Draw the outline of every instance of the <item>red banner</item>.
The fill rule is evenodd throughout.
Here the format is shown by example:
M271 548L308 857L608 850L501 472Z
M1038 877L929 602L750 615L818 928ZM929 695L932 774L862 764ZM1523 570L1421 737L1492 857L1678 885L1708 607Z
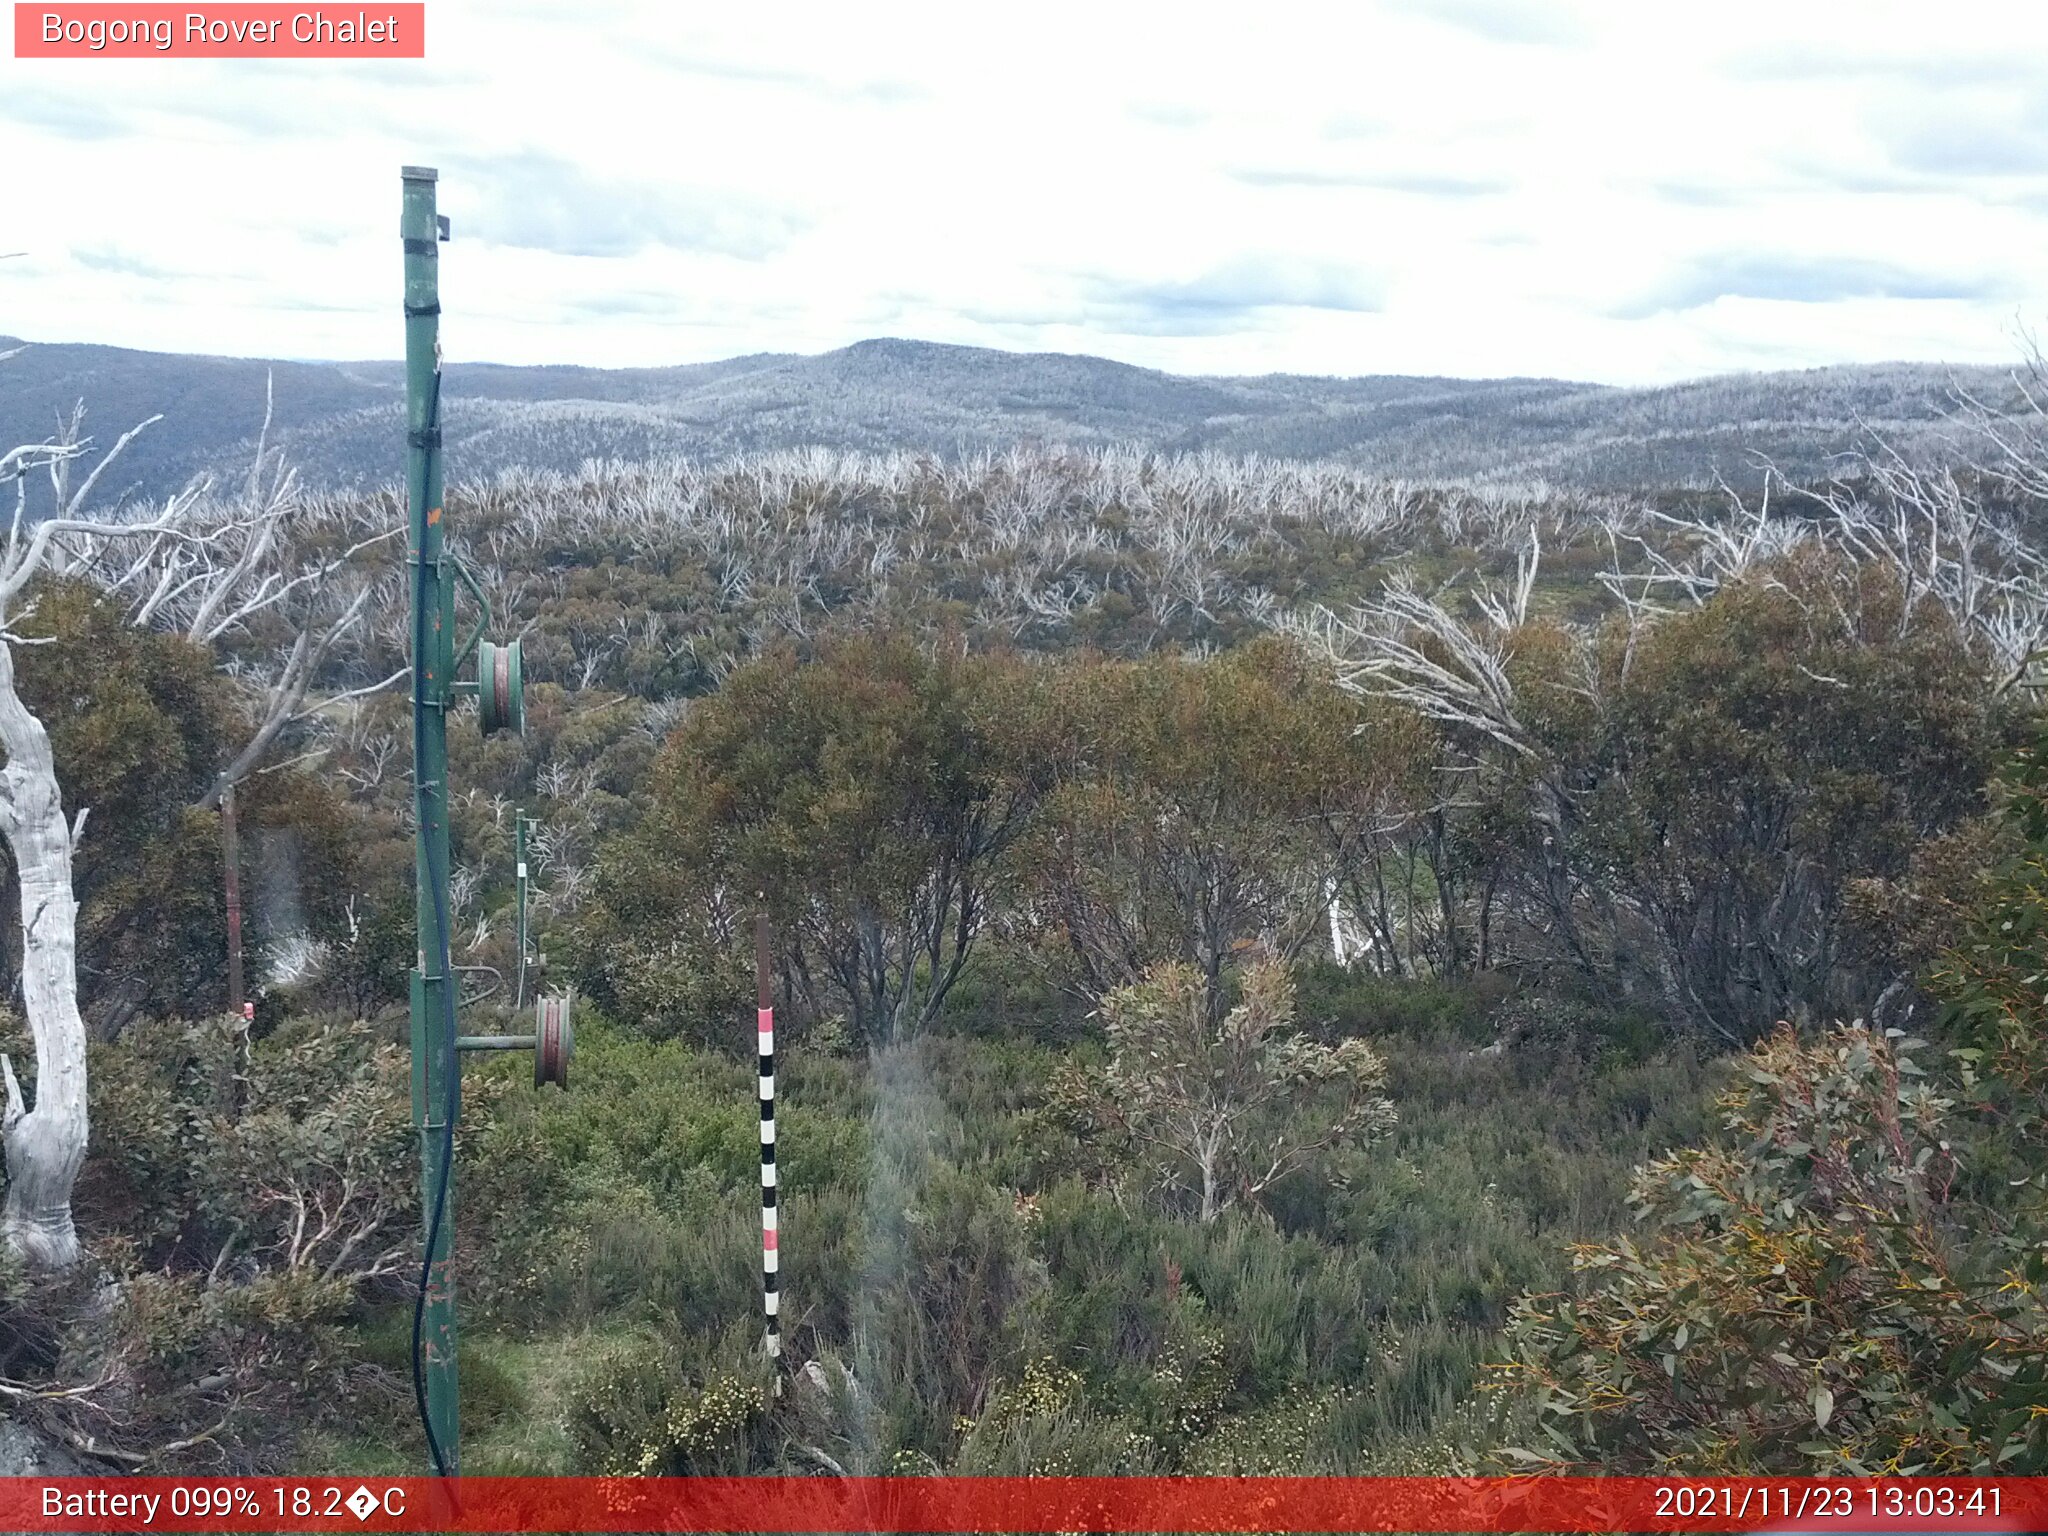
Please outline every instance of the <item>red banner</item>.
M159 4L46 4L17 2L14 6L14 50L16 58L171 58L180 57L279 58L328 57L400 59L424 57L424 3L376 3L360 8L280 5L267 3Z
M1832 1531L2008 1532L2048 1530L2048 1479L1252 1478L837 1478L526 1479L252 1478L236 1479L0 1479L0 1529L56 1532L901 1532L1651 1532Z

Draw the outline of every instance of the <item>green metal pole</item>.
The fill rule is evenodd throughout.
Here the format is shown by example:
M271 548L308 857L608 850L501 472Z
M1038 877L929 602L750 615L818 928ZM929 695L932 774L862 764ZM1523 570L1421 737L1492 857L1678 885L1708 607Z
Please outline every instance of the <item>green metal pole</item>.
M407 385L409 542L413 611L418 959L411 982L413 1108L422 1152L423 1227L427 1235L419 1350L427 1426L439 1463L429 1469L449 1475L458 1473L456 1330L452 1271L454 1200L450 1121L459 1100L459 1067L449 1015L451 977L446 969L449 841L446 730L454 678L453 586L444 563L443 478L439 440L438 239L435 169L408 167L402 171Z
M516 936L517 940L517 979L514 1010L523 1008L528 954L528 890L527 833L530 819L515 809Z

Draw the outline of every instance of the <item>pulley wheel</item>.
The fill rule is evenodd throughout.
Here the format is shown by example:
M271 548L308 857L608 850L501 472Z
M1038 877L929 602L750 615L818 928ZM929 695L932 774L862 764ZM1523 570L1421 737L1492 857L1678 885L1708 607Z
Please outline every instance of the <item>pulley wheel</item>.
M573 1031L569 995L561 994L538 998L536 1005L536 1033L534 1055L536 1089L551 1083L566 1089L569 1063L573 1054Z
M480 717L482 729L487 735L506 730L524 734L523 687L520 642L515 640L501 646L485 640L478 648Z

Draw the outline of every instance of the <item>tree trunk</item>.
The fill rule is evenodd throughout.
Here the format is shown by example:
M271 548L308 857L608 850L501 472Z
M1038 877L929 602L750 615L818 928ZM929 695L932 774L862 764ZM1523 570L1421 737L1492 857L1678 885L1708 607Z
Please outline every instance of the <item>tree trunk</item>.
M22 991L36 1056L35 1105L28 1110L10 1062L0 1057L7 1102L0 1126L9 1180L0 1230L9 1246L33 1268L65 1269L77 1262L79 1250L71 1212L71 1194L87 1145L86 1032L78 1010L75 966L76 910L72 881L72 828L66 824L48 733L15 691L11 647L0 641L0 744L8 759L0 771L0 831L10 844L18 874L23 947Z

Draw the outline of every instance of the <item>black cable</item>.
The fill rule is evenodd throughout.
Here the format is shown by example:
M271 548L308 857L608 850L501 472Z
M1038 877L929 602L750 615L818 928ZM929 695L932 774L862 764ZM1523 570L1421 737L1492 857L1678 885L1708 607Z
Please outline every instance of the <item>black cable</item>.
M425 789L418 776L418 747L427 715L425 662L428 631L425 605L417 599L424 575L424 537L418 556L422 568L416 581L413 647L416 817L435 910L435 951L441 983L446 1060L443 1067L446 1090L442 1142L413 1316L410 1361L417 1409L437 1476L450 1476L447 1459L435 1433L427 1401L423 1353L424 1318L435 1249L441 1230L452 1171L455 1120L459 1102L459 1063L455 1045L456 1025L448 920L442 871L433 866L434 839L428 828ZM437 362L430 401L421 495L431 486L433 457L438 450L441 375ZM447 773L444 749L441 773Z

